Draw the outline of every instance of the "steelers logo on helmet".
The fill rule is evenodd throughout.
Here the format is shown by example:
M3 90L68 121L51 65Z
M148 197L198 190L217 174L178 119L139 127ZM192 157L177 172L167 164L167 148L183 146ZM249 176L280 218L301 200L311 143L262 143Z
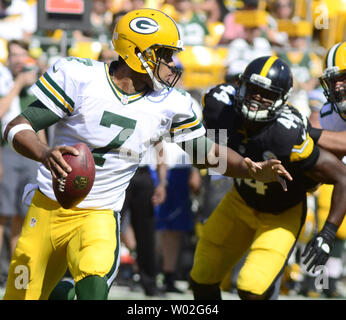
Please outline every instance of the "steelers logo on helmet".
M240 84L236 92L235 97L237 102L236 107L237 111L244 116L247 120L261 122L266 122L271 121L277 118L281 112L285 104L292 89L293 81L292 75L288 65L276 56L265 56L256 59L249 63L240 78Z
M150 18L144 17L140 17L133 19L130 23L130 28L135 32L142 34L152 34L156 32L159 28L159 26L156 21Z

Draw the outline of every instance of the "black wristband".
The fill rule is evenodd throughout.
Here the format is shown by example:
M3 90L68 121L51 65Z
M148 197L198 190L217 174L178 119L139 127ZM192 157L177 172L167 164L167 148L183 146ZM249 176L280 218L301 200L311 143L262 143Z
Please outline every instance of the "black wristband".
M311 127L310 132L309 130L310 136L313 139L314 143L318 144L317 143L322 133L323 129L322 129Z

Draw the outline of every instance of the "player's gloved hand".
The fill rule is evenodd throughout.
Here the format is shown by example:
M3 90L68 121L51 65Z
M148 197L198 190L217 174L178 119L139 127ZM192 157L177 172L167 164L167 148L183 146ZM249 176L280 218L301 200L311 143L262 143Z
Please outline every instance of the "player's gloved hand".
M320 265L324 265L327 261L332 250L333 244L338 227L335 225L327 221L322 229L317 235L312 238L306 246L304 251L301 257L305 257L303 264L306 265L308 271L312 270L314 274L316 267Z

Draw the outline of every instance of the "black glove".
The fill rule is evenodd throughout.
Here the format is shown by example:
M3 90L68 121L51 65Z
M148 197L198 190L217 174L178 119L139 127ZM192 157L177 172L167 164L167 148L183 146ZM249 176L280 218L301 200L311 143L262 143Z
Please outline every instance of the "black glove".
M338 227L330 222L326 222L322 230L315 236L311 239L307 245L301 257L306 257L302 263L307 266L307 271L310 271L311 268L313 268L312 272L314 273L316 267L320 265L324 265L327 261L331 252L333 244Z

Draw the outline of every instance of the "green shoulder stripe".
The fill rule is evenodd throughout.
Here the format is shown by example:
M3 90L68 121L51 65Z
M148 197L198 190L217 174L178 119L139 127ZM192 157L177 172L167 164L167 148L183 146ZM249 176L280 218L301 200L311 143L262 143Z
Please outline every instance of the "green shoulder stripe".
M171 126L171 128L176 128L186 124L189 123L193 122L197 120L197 116L193 110L193 112L194 116L185 120L181 122L173 123Z
M176 137L182 134L185 134L189 132L194 131L201 128L202 127L202 123L200 122L198 122L198 124L194 126L188 128L182 129L183 130L172 132L171 130L170 135L172 137Z
M47 97L57 106L62 110L70 115L71 114L69 110L51 93L40 81L35 82L37 83L36 84Z
M43 76L54 89L61 95L64 99L72 108L73 110L74 106L74 102L65 92L65 91L60 88L56 83L49 75L48 73L45 73Z

